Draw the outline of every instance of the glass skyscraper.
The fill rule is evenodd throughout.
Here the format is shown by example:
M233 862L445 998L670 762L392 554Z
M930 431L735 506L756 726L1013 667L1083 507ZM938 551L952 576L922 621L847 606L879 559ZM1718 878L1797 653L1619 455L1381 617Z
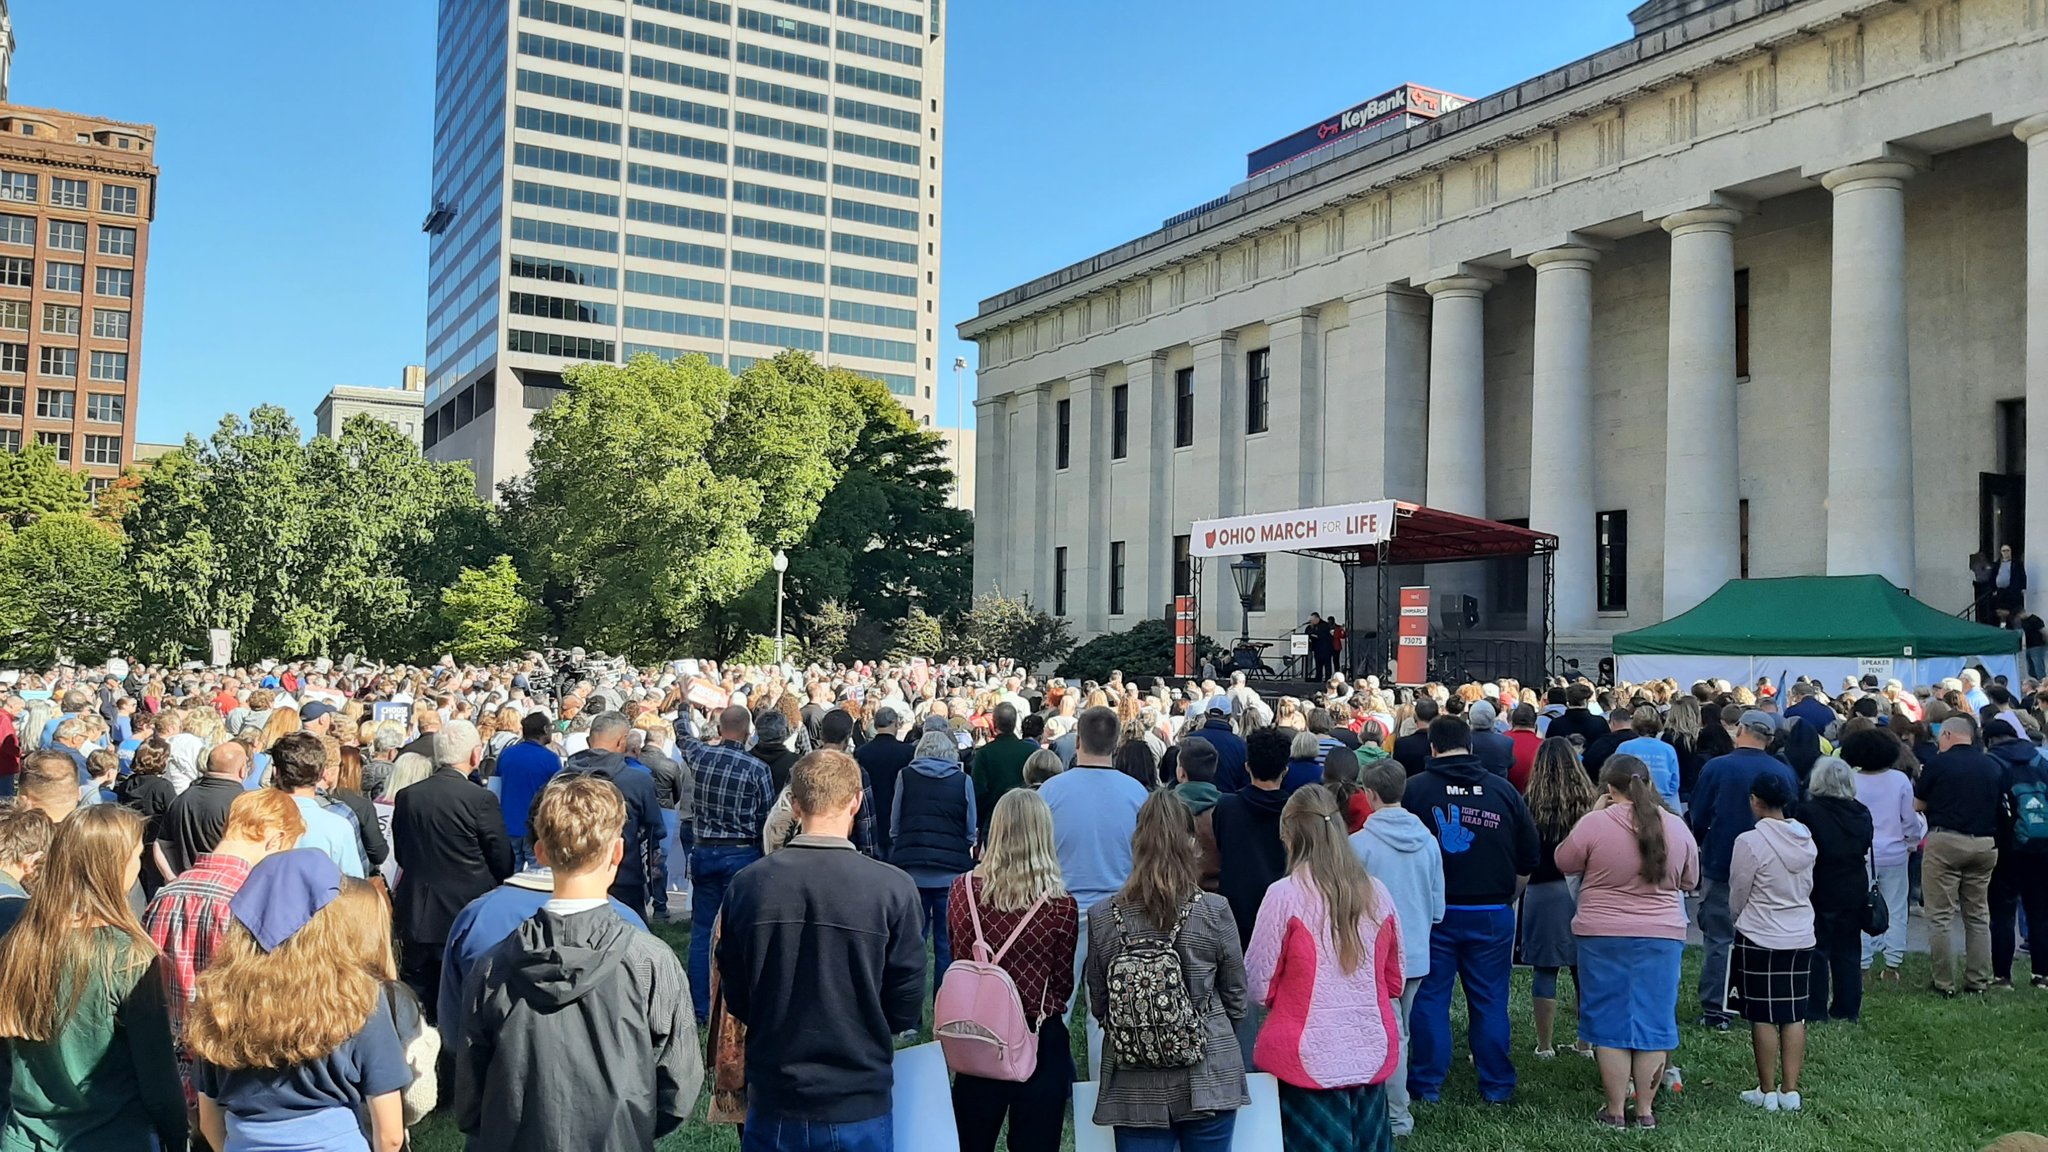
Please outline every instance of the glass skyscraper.
M486 492L525 469L531 416L561 392L563 368L581 361L620 362L642 351L669 358L698 352L735 370L789 347L881 380L927 426L934 410L944 89L943 0L440 0L427 310L425 446L431 458L471 460Z

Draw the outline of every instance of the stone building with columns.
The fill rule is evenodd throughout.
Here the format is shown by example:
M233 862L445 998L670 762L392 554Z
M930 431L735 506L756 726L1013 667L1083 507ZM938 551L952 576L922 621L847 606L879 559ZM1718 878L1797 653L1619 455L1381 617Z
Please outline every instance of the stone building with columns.
M1208 208L1200 214L986 300L960 331L980 349L976 586L1025 593L1093 636L1160 614L1185 581L1189 524L1218 516L1394 497L1555 533L1556 626L1561 648L1598 648L1608 635L1687 611L1729 578L1877 572L1945 610L1969 603L1969 556L1995 544L2035 542L2037 585L2048 575L2047 435L2026 436L2026 408L2048 412L2048 0L1652 0L1632 13L1634 39ZM1253 635L1284 634L1312 610L1341 610L1342 575L1329 563L1274 554ZM1540 586L1523 563L1497 561L1429 579L1478 596L1485 628L1512 636L1541 626ZM1214 636L1236 635L1239 609L1226 575L1206 577L1201 625Z

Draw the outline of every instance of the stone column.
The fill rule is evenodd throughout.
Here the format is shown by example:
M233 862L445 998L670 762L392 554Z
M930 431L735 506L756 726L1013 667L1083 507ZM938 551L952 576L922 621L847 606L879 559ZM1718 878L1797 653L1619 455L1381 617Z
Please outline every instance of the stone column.
M1172 415L1171 379L1163 355L1156 353L1125 363L1129 403L1129 453L1121 470L1112 465L1112 476L1121 471L1121 489L1129 497L1136 497L1140 516L1126 532L1126 615L1136 620L1160 615L1171 598L1172 537L1181 531L1174 523L1171 489Z
M1193 342L1195 409L1193 463L1198 493L1205 487L1215 495L1213 504L1205 495L1191 512L1188 520L1237 515L1244 511L1243 463L1245 454L1246 417L1242 367L1235 337L1225 333ZM1212 557L1205 561L1201 595L1207 618L1202 627L1214 637L1238 635L1239 613L1234 591L1228 586L1228 558Z
M1006 450L1010 428L1006 396L975 400L976 429L975 468L977 476L998 478L987 492L977 492L975 515L976 533L973 562L973 594L980 595L1001 586L1007 592L1013 581L1007 569L1010 554L1009 544L1019 525L1015 512L1013 485L1007 483Z
M1528 260L1537 273L1533 357L1529 526L1559 536L1559 549L1554 558L1555 625L1558 635L1579 635L1593 630L1596 622L1591 376L1592 269L1599 252L1586 246L1566 246L1533 253Z
M2026 396L2029 429L2026 439L2026 555L2021 557L2029 565L2028 609L2038 614L2048 610L2048 526L2048 112L2023 120L2014 132L2027 146L2027 198L2025 232L2027 281Z
M1069 613L1084 640L1106 630L1109 511L1107 392L1103 371L1096 369L1069 377L1067 392L1072 422L1070 464L1058 513L1066 529L1059 538L1070 547L1068 582Z
M1736 414L1733 231L1742 214L1732 208L1706 207L1666 216L1660 223L1671 236L1664 513L1664 576L1662 614L1666 619L1692 609L1740 572L1740 523Z
M1429 367L1426 502L1432 508L1473 516L1486 515L1486 484L1484 438L1484 294L1495 281L1475 275L1458 275L1428 282L1424 287L1433 300Z
M1259 511L1318 506L1322 501L1324 419L1320 327L1316 310L1292 310L1269 320L1269 352L1268 427L1278 456L1267 461L1267 471L1277 474L1278 480L1267 488L1277 502ZM1330 611L1321 602L1321 574L1329 565L1323 561L1284 553L1269 556L1269 605L1277 620L1304 620L1309 611Z
M1048 387L1040 386L1020 391L1012 395L1013 412L1011 446L1017 449L1018 464L1029 466L1012 470L1021 473L1010 484L1010 498L1016 513L1012 518L1011 537L1022 556L1011 568L1017 587L1005 589L1009 594L1027 594L1036 608L1051 612L1053 595L1052 484L1056 465L1054 436L1055 407Z
M1915 172L1910 163L1882 160L1835 169L1821 179L1834 198L1830 345L1828 494L1826 566L1829 575L1876 573L1909 591L1915 587L1916 562L1905 292L1904 182Z
M1431 304L1427 296L1412 289L1385 285L1346 297L1350 312L1346 378L1329 380L1327 392L1333 450L1326 453L1327 475L1349 485L1340 495L1334 482L1325 487L1333 504L1389 498L1419 503L1425 496Z

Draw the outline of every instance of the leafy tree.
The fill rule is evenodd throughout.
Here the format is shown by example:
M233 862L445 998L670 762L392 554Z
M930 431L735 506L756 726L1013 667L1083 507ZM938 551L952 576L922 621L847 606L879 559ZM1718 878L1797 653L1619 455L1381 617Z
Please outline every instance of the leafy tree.
M951 648L956 654L979 661L1009 657L1030 668L1062 659L1075 647L1070 623L1033 608L1027 596L1006 597L998 590L976 598L956 622Z
M488 662L507 658L528 650L539 612L527 595L510 556L500 554L483 569L463 568L453 583L440 594L440 612L444 627L451 640L450 651L461 662Z
M142 490L141 472L133 468L127 468L92 499L93 514L111 525L119 525L129 513L140 503Z
M132 608L132 590L118 534L108 526L76 511L42 515L20 531L7 533L0 543L0 657L14 663L45 664L63 653L89 663L105 659L122 639L121 632Z
M284 410L268 405L254 409L246 421L227 415L207 442L192 438L143 476L140 503L124 517L129 563L140 595L135 630L142 651L162 658L198 648L210 627L228 627L236 636L238 656L332 654L353 650L388 657L419 657L432 651L438 640L438 593L468 563L480 564L497 550L483 551L484 511L466 465L429 463L406 437L366 415L349 420L338 440L305 440Z
M796 621L797 642L793 650L797 660L802 663L833 663L846 658L852 633L859 621L858 615L835 600L826 600Z
M0 521L18 529L41 516L88 511L83 479L58 461L53 449L46 445L30 444L15 452L0 451Z
M860 430L861 414L844 392L812 385L814 362L799 353L755 363L737 378L698 355L667 363L644 355L623 366L579 365L566 374L570 390L536 418L530 472L506 488L509 521L569 638L590 646L637 656L667 656L715 625L727 651L765 629L756 615L713 617L761 582L774 548L794 546L810 529Z
M927 613L920 607L912 606L895 631L890 649L887 656L890 661L902 663L917 657L933 658L937 656L944 640L942 624L939 619Z
M935 615L946 616L966 608L971 581L972 517L948 504L953 477L941 438L920 427L880 382L843 370L826 371L807 364L808 374L820 386L846 392L863 415L859 433L840 477L801 544L791 549L790 590L797 602L811 606L834 600L859 614L877 620L901 619L915 600Z
M1070 679L1106 681L1111 670L1122 670L1127 677L1170 675L1173 669L1173 626L1171 621L1151 617L1122 632L1103 634L1076 648L1059 667L1057 674ZM1195 647L1197 652L1210 651L1214 643L1198 633Z

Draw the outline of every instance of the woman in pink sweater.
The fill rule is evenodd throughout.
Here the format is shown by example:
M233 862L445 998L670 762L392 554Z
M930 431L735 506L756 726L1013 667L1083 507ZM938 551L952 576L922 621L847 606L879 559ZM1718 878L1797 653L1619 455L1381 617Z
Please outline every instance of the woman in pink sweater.
M1650 1130L1658 1126L1653 1106L1671 1053L1677 1046L1676 1004L1687 924L1677 894L1697 888L1700 878L1700 852L1684 821L1665 808L1645 761L1619 752L1606 760L1601 777L1605 790L1592 812L1580 820L1554 854L1559 871L1582 878L1572 929L1577 945L1580 985L1579 1036L1594 1046L1607 1102L1595 1122L1607 1127L1626 1128L1630 1080L1635 1086L1636 1126Z
M1280 830L1289 872L1267 888L1245 958L1248 994L1269 1012L1255 1047L1256 1064L1279 1079L1284 1141L1290 1152L1391 1152L1393 1142L1383 1085L1399 1063L1398 1005L1403 985L1401 937L1394 901L1385 886L1369 876L1347 839L1345 819L1331 792L1319 783L1298 788L1283 809Z

